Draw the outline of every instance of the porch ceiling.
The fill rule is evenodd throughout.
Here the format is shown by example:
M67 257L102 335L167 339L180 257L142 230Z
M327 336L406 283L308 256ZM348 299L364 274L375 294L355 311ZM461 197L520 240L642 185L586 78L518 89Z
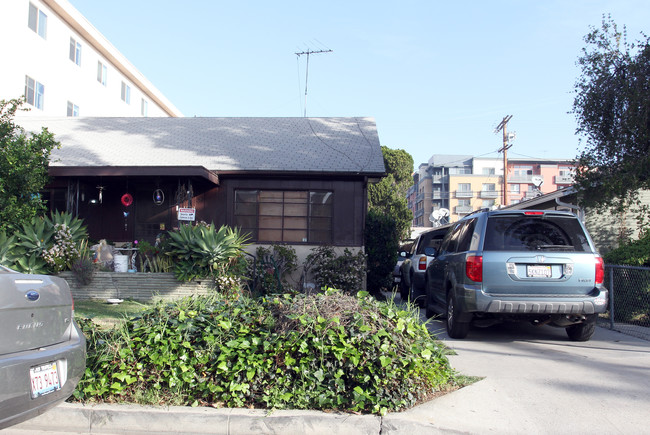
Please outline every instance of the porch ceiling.
M219 186L219 177L217 173L200 166L98 166L82 166L72 167L50 166L49 171L49 175L53 177L121 177L125 176L136 177L134 176L143 177L179 176L186 177L198 177L206 180L215 185Z

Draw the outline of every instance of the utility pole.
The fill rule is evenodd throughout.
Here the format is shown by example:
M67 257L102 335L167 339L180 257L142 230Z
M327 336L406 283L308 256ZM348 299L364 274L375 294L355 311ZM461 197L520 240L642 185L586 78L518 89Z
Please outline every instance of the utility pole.
M511 115L506 115L502 120L495 130L495 134L502 130L503 134L503 145L499 152L503 152L504 155L503 160L503 206L506 206L508 198L507 195L507 150L513 146L509 143L507 131L507 124L513 116Z
M307 91L308 87L307 85L308 79L309 57L312 54L329 53L333 51L334 50L322 50L312 51L308 49L307 51L301 52L297 52L295 53L299 58L302 54L307 56L306 64L306 68L305 91L305 96L304 113L304 117L306 117L307 107Z

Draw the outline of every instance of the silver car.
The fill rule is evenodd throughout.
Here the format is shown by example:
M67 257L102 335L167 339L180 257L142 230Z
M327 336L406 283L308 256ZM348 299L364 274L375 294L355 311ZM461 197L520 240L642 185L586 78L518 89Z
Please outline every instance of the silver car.
M2 332L0 336L0 430L38 415L66 400L71 394L84 373L86 362L86 341L74 320L73 300L67 282L63 279L54 276L21 274L0 265L0 318L2 322Z

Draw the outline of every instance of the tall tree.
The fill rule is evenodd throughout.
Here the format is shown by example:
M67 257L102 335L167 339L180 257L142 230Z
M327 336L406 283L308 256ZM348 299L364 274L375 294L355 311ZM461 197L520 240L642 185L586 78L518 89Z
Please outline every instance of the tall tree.
M378 183L368 187L368 214L366 222L365 247L368 259L367 283L369 292L380 298L379 291L389 289L392 285L392 272L397 260L397 253L400 239L408 237L413 216L407 205L406 192L412 181L411 176L413 165L412 156L403 150L394 150L382 145L382 151L387 175Z
M413 159L411 155L404 150L399 149L395 150L382 145L382 152L387 174L379 183L369 186L368 191L368 197L369 201L368 208L392 217L396 220L397 230L400 238L406 238L410 233L410 227L412 222L413 216L407 205L406 194L408 189L412 183Z
M15 113L21 108L22 101L14 99L8 101L0 100L0 230L5 230L11 226L25 222L45 211L45 206L39 194L48 181L48 168L51 151L60 146L51 133L44 129L39 134L32 134L28 137L23 129L14 123Z
M578 121L577 133L583 136L586 145L577 158L576 182L579 187L583 203L587 206L604 206L623 209L636 205L639 212L647 212L647 208L641 207L638 200L638 190L650 188L650 38L644 35L642 40L632 43L628 43L625 27L621 32L610 16L604 17L600 28L592 27L584 39L586 43L578 63L582 71L575 85L576 95L573 106L573 111Z

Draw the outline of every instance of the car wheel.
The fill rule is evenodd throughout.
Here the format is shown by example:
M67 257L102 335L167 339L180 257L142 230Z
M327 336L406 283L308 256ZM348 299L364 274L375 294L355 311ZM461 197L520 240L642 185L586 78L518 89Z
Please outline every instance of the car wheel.
M426 318L428 319L432 317L436 314L435 312L432 308L433 305L428 293L425 296L425 306Z
M408 298L409 294L409 289L406 284L404 279L403 276L399 284L400 294L400 295L402 302L406 302Z
M424 308L425 304L424 296L419 295L413 280L411 280L410 293L410 298L411 302L421 308Z
M460 321L462 311L458 305L453 291L449 291L447 295L447 332L450 338L461 339L466 337L469 331L470 323Z
M587 341L592 337L595 332L596 324L596 316L594 315L588 318L583 322L578 324L572 325L566 328L566 332L571 341L580 341L582 342Z

